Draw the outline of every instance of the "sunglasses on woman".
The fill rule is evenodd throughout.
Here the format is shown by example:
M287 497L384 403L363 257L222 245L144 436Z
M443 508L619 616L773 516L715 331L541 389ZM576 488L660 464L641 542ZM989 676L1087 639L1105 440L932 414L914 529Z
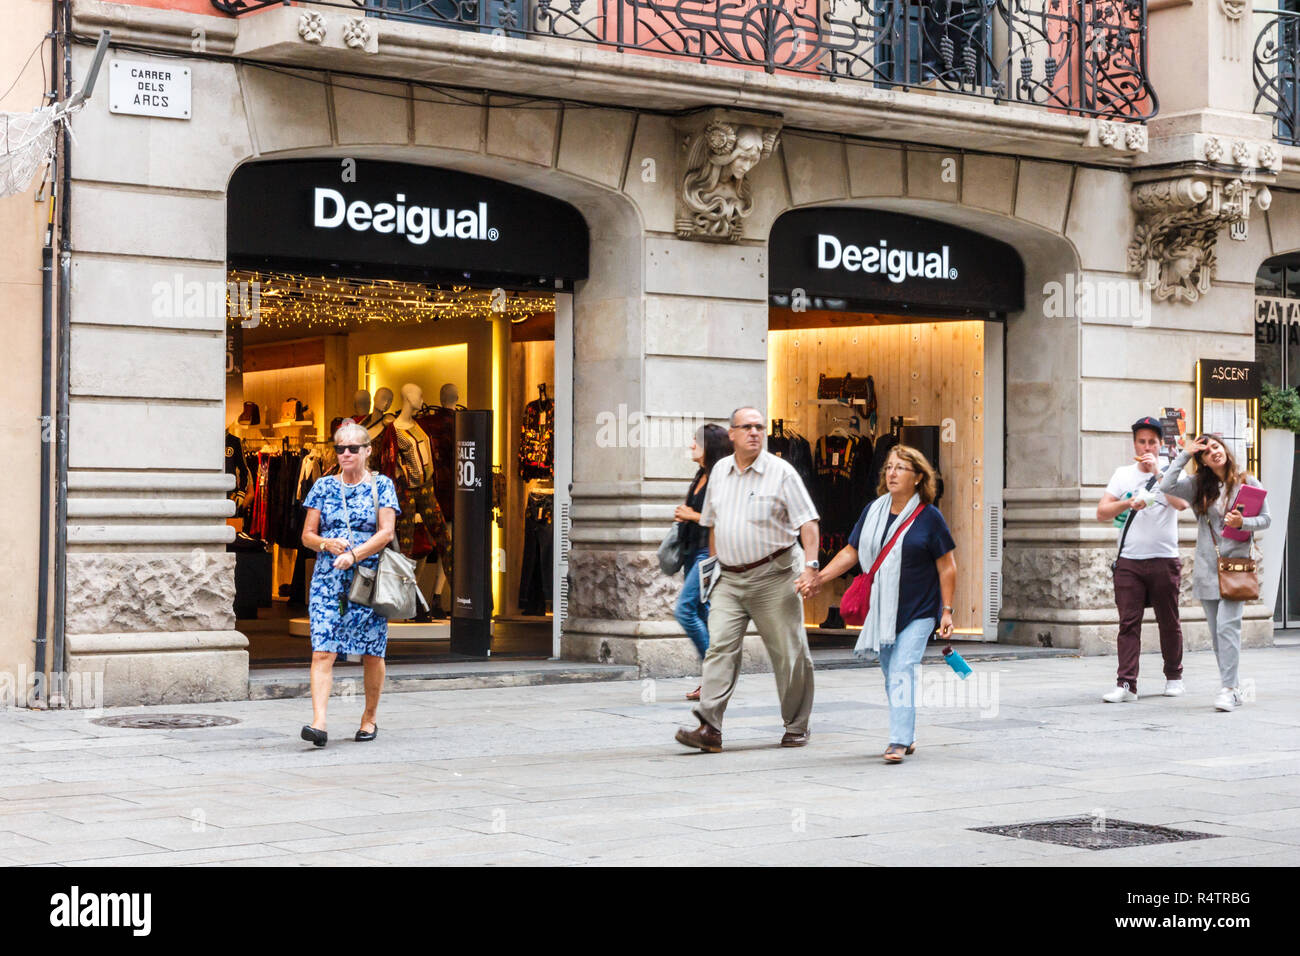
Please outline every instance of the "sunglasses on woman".
M336 454L340 455L346 452L352 454L358 454L363 448L370 447L367 445L359 445L355 444L347 445L337 445L336 443L335 448Z

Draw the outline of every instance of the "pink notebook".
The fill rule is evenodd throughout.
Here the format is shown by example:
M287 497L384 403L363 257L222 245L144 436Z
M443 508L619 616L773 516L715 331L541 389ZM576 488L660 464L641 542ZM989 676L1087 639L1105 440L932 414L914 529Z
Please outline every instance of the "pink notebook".
M1242 509L1242 514L1246 517L1253 517L1259 514L1267 493L1265 489L1243 484L1239 489L1233 506L1240 505ZM1225 526L1223 532L1224 537L1239 541L1250 541L1250 532Z

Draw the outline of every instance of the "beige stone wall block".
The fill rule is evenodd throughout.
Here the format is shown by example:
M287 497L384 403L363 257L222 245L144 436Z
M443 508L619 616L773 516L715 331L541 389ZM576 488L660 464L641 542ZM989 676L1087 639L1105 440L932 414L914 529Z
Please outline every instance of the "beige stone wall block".
M907 180L907 195L912 198L935 200L955 203L959 201L961 193L962 157L960 153L915 148L907 150L906 157Z
M1248 287L1253 298L1255 279L1259 269L1272 254L1268 225L1263 215L1254 209L1247 225L1247 238L1243 240L1232 239L1227 228L1220 231L1216 249L1217 267L1215 271L1215 289L1210 295L1226 284L1234 283Z
M1272 190L1272 202L1270 208L1265 215L1272 243L1271 255L1279 255L1291 251L1300 250L1300 192L1279 190Z
M111 143L113 148L77 148L74 142L74 175L81 180L224 192L232 170L254 152L234 65L195 59L156 58L155 62L168 68L191 70L192 110L190 119L155 118L110 113L109 71L113 60L151 61L146 53L127 52L106 56L96 93L70 121L77 141L88 144ZM83 76L93 54L93 46L73 46L74 74Z
M488 120L487 153L542 166L552 166L560 115L559 109L497 107L490 110Z
M904 167L905 153L901 148L868 146L849 144L847 148L847 164L850 194L855 197L900 196L904 194Z
M991 156L968 154L963 158L961 183L963 204L1008 215L1012 215L1016 181L1016 160L1012 157Z
M405 84L381 82L353 77L338 77L333 80L332 97L337 140L340 145L365 144L406 145L410 138L411 112L410 87Z
M1173 382L1095 379L1085 379L1081 384L1082 430L1087 431L1126 431L1132 422L1145 415L1156 415L1164 405L1186 408L1192 414L1194 394L1192 385Z
M464 100L473 98L467 94L454 100L432 91L416 88L414 92L413 113L414 141L416 145L429 145L476 152L483 148L483 106L466 104Z
M711 420L724 420L736 406L755 405L761 409L766 407L767 386L766 363L761 360L724 359L718 356L700 359L647 356L645 363L646 408L654 413L685 413L705 416Z
M607 415L618 416L621 404L626 412L643 409L642 388L642 360L638 357L583 360L580 356L575 363L573 392L574 398L574 444L581 452L574 457L574 483L587 482L635 481L641 478L641 453L639 448L611 447L599 441L601 426Z
M68 590L67 631L72 634L92 634L128 632L218 631L234 629L234 554L196 548L188 553L73 553L68 556L67 586Z
M126 259L103 259L78 256L71 263L71 297L74 322L78 325L135 326L154 328L187 329L223 332L227 326L225 295L227 274L224 266L184 265Z
M69 671L85 676L102 674L103 707L147 706L163 704L183 704L248 699L248 654L246 650L206 650L187 652L144 652L125 654L79 654L69 647Z
M1057 232L1063 231L1066 211L1070 196L1070 185L1074 167L1068 164L1036 162L1022 159L1019 165L1015 209L1015 216Z
M838 139L807 136L787 133L781 138L792 200L795 206L843 200L848 197L848 175L845 162L844 144Z
M146 256L162 259L178 258L224 262L226 251L226 205L224 197L202 198L162 193L145 193L82 184L76 190L76 213L73 217L72 242L76 251Z
M1254 291L1252 282L1249 286L1214 284L1208 294L1192 305L1171 300L1153 303L1151 311L1151 327L1193 335L1205 354L1201 357L1214 357L1215 342L1222 336L1226 342L1237 336L1254 338Z
M738 299L765 302L768 294L767 249L757 246L646 237L645 292L684 295L693 295L711 298L718 294L720 277L726 292Z
M240 70L245 106L251 121L255 143L259 153L266 154L280 150L329 146L332 142L327 89L320 75L278 72L250 68Z
M743 223L743 239L766 242L770 234L772 225L781 214L790 208L783 157L784 146L778 146L778 150L766 160L760 163L748 174L747 179L752 189L753 208L751 214Z
M636 118L635 114L628 111L591 109L570 107L565 109L563 116L557 168L613 188L618 188L624 170L628 165L628 152ZM639 163L633 163L637 174L639 176Z
M1086 378L1109 378L1148 382L1186 383L1192 380L1196 361L1203 358L1243 361L1254 359L1254 336L1236 335L1198 336L1179 331L1153 328L1109 327L1085 323L1082 328L1081 351L1081 372Z
M645 303L645 349L647 355L710 356L719 355L765 361L767 353L768 306L762 303L666 296L647 296Z
M1081 268L1120 273L1127 272L1127 246L1132 237L1134 220L1130 204L1130 190L1127 176L1121 172L1079 167L1076 171L1065 234L1077 250Z
M647 621L671 619L673 606L681 586L679 578L663 575L653 550L575 550L570 552L570 579L569 618L584 618Z
M77 400L71 402L69 428L69 463L72 468L160 469L165 470L186 469L221 471L224 467L225 412L224 401L212 404L168 404L163 401L139 401Z
M639 207L645 230L653 232L674 232L675 192L678 180L676 170L677 144L671 118L640 113L636 118L634 134L622 191Z
M656 419L659 429L657 433L658 443L644 449L644 471L647 478L674 480L681 483L679 500L684 496L691 479L697 471L697 465L690 459L689 451L695 432L705 421L684 417L678 420ZM726 426L725 412L721 420L711 419L717 424Z
M225 339L222 335L113 328L75 326L72 335L71 374L70 388L73 395L181 399L221 399L225 392Z

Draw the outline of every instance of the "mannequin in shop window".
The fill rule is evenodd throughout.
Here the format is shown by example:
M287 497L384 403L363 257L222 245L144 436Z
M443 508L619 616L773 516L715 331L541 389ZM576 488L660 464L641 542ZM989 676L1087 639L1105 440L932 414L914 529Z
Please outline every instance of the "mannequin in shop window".
M368 390L357 390L354 396L354 413L351 419L353 422L364 425L371 412L372 404L371 396Z
M373 442L383 430L385 424L393 421L394 416L389 412L394 396L391 389L383 387L376 390L373 401L373 407L368 405L369 411L359 423L366 428ZM358 401L365 392L360 390L353 401Z
M435 493L433 444L429 436L415 420L415 411L423 406L423 392L417 384L409 383L401 388L401 410L391 424L397 448L400 477L398 488L403 517L411 517L398 523L399 546L403 553L413 557L425 557L417 552L415 516L419 518L445 573L450 578L452 565L451 535Z
M454 535L454 470L455 412L462 407L458 404L460 396L458 386L453 383L446 383L439 388L439 406L424 406L413 418L429 437L432 444L434 465L434 493L449 531ZM441 593L451 579L439 560L434 567L429 599L431 617L438 619L445 617L441 602Z

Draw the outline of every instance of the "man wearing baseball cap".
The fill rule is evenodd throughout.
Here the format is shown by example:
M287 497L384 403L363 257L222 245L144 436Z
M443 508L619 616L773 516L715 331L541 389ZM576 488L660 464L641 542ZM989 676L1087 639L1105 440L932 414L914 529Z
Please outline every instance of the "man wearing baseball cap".
M1115 471L1097 508L1096 518L1104 523L1120 517L1124 523L1118 532L1119 552L1112 566L1115 598L1120 618L1117 640L1118 662L1117 686L1103 696L1104 701L1113 703L1136 701L1142 622L1145 606L1152 606L1157 620L1165 679L1164 696L1182 695L1182 638L1178 606L1181 571L1177 535L1177 512L1189 507L1186 501L1157 491L1160 471L1158 454L1162 443L1161 421L1147 415L1132 424L1134 461Z

